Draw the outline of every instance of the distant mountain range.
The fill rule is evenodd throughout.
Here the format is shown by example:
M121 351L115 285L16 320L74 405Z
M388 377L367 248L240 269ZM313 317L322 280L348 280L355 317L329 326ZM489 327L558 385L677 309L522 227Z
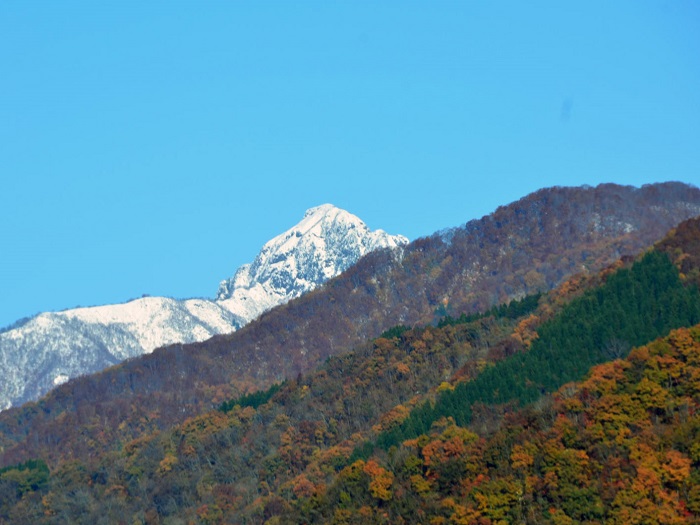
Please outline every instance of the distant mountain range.
M289 378L299 380L330 357L351 351L372 352L372 344L366 341L397 325L429 325L448 315L475 312L531 294L552 289L577 274L591 275L626 256L633 256L652 245L683 220L700 214L700 189L680 183L662 183L637 188L607 184L594 187L544 189L502 207L488 216L394 249L375 250L320 287L266 313L234 333L218 335L201 342L171 345L96 374L72 380L54 390L38 402L0 412L0 465L32 458L86 458L208 411L229 399ZM61 447L52 447L54 437L73 427L82 429L79 438L62 440ZM235 285L223 284L220 303L235 295Z
M38 398L52 388L74 377L91 373L166 345L203 341L215 335L233 332L273 307L300 296L345 270L370 251L382 248L393 248L406 244L409 240L399 235L390 235L380 230L372 231L357 217L328 203L308 210L300 223L266 243L252 263L243 265L232 278L221 282L216 300L198 299L179 300L162 297L145 297L125 303L43 313L0 335L0 409Z

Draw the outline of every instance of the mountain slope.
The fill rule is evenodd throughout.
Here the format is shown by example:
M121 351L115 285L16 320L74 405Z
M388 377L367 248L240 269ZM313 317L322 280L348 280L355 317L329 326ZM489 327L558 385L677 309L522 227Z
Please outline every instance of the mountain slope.
M117 443L103 440L106 434L116 434L121 442L187 419L243 392L306 372L331 355L343 353L392 325L430 323L438 315L478 310L529 293L554 287L571 274L601 269L627 254L634 254L653 243L682 220L700 213L700 189L679 183L663 183L639 188L604 185L593 188L551 188L537 192L457 229L418 240L400 250L376 250L321 288L268 312L236 333L189 345L174 345L113 367L100 374L68 382L37 403L0 413L0 445L5 459L18 456L16 446L31 448L62 428L99 415L100 424L91 430L93 446L111 448ZM89 453L84 445L69 452L78 456Z
M614 337L637 340L636 321L657 317L661 330L675 315L662 298L693 294L697 321L700 308L697 285L672 267L667 254L696 262L699 251L685 242L700 239L700 219L679 225L678 233L635 262L618 263L597 275L575 277L552 293L535 296L468 321L409 329L395 329L345 355L331 358L313 372L256 396L245 396L163 432L153 433L84 462L68 461L49 470L38 460L0 470L0 517L12 523L84 523L133 521L143 516L153 522L286 523L426 523L449 517L455 522L473 522L481 513L485 523L502 519L511 522L570 522L618 514L618 523L637 523L627 515L642 503L635 516L673 516L676 524L700 512L700 492L694 489L698 475L696 446L698 433L697 401L700 330L679 330L665 340L634 351L627 363L620 361L594 369L589 380L581 385L569 384L560 391L558 413L553 413L551 399L545 398L533 409L518 412L494 399L474 411L475 426L464 429L452 402L441 415L455 418L427 421L425 436L358 462L348 458L360 438L393 429L427 397L444 398L522 355L538 351L521 337L531 329L566 354L562 359L571 363L589 353L575 341L554 341L546 325L575 322L596 337L604 335L596 318L608 317L621 302L624 314L611 329ZM84 409L82 427L46 437L35 434L32 439L61 439L60 451L72 433L85 446L91 446L84 429L93 423ZM508 373L481 386L486 394L499 392L508 385ZM528 371L528 377L537 385L549 374L547 365ZM538 513L528 521L518 514L525 508ZM580 304L594 298L599 305L581 310ZM525 507L512 502L519 493L525 497ZM639 286L619 286L631 277ZM637 305L635 293L651 301Z
M200 299L178 300L160 297L145 297L127 303L44 313L37 316L19 328L0 334L0 407L4 408L37 398L70 378L95 372L122 361L151 351L157 347L180 342L189 343L206 339L216 334L227 333L243 325L243 320L214 302Z
M210 381L230 383L232 376L242 389L251 384L261 385L302 373L330 355L346 351L365 338L375 336L391 325L433 322L436 316L483 310L495 304L556 286L572 274L599 270L625 255L633 254L656 241L679 222L700 213L700 190L677 182L637 188L605 185L594 188L552 188L539 191L464 226L415 241L400 251L376 251L365 257L339 277L328 282L324 287L268 313L235 334L217 337L193 347L192 356L208 355L225 361L225 374L211 376Z
M70 378L95 372L129 358L151 352L156 348L177 343L191 343L205 340L215 335L233 332L268 309L297 297L342 272L368 252L380 248L392 248L408 243L406 237L390 235L380 230L372 231L357 217L332 205L326 204L308 210L299 224L266 243L252 264L243 265L232 279L222 282L216 301L201 299L178 300L160 297L146 297L126 303L43 313L14 329L0 333L0 409L35 399Z
M321 476L322 468L310 468L278 491L287 501L273 495L257 507L275 509L281 523L527 523L694 524L700 519L698 448L700 429L698 378L700 374L700 325L675 330L668 336L633 350L627 357L593 367L585 380L562 386L554 396L538 406L509 413L493 435L455 424L453 419L443 418L418 438L402 442L390 454L357 461L332 476Z

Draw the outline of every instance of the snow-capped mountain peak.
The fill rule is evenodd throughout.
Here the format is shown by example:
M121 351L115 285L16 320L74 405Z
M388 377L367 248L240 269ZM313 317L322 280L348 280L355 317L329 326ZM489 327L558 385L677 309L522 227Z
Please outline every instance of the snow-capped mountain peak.
M225 308L244 319L252 320L268 309L297 297L344 271L366 253L381 248L393 248L407 243L408 239L402 236L392 236L381 230L372 231L355 215L329 204L325 204L308 209L298 224L266 243L252 263L241 266L232 278L221 282L217 295L217 301Z

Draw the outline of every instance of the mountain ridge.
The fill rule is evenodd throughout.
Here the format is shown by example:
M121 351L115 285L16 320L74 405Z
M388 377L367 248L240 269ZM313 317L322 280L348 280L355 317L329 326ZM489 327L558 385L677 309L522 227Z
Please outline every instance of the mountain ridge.
M366 255L358 263L314 291L270 311L233 334L215 336L205 342L161 348L151 354L119 364L99 374L66 383L35 404L0 413L0 446L5 448L4 457L16 454L15 444L29 433L35 439L98 409L103 425L117 428L122 442L159 428L164 428L217 406L222 401L286 378L298 377L332 355L343 353L394 325L428 323L445 314L469 312L556 286L572 275L602 269L625 255L633 255L654 243L682 220L700 213L700 189L680 183L666 183L638 188L606 184L593 188L549 188L527 196L454 230L448 243L438 234L412 242L398 253L394 250L379 250Z
M192 343L237 330L267 310L301 295L343 271L363 255L374 249L399 246L409 241L403 236L392 236L381 230L372 231L357 217L328 203L307 210L301 222L266 243L253 262L242 266L234 276L238 276L255 264L265 271L247 275L247 284L256 294L239 293L234 281L231 296L223 298L220 287L218 300L196 299L176 299L165 297L143 297L122 303L70 309L57 312L45 312L20 322L0 334L0 410L34 399L70 378L95 372L130 358L149 353L159 347L179 343ZM271 280L277 286L266 286ZM296 278L305 275L303 282Z
M634 342L655 336L638 334L636 326L650 317L661 331L700 320L700 293L697 289L700 218L682 223L651 248L593 274L575 276L550 292L500 306L479 316L436 326L397 327L343 355L333 356L311 372L251 396L242 396L178 425L118 443L115 452L52 459L50 450L66 453L66 444L75 441L95 452L94 442L117 430L101 424L107 406L80 407L80 424L56 426L57 433L31 433L27 439L45 443L28 462L15 453L14 464L0 469L0 517L12 523L88 523L142 520L254 523L394 523L459 522L526 521L523 509L535 509L538 521L568 522L618 514L615 523L643 522L629 516L679 523L695 522L700 513L700 492L696 490L698 425L696 385L700 328L681 329L634 351L625 362L618 360L588 369L585 336L623 338L613 347L604 347L606 360L624 357ZM557 364L575 364L579 380L590 370L586 382L569 384L523 409L498 397L516 394L509 369L551 392L557 387L544 380L551 372L545 362L524 372L516 363L529 354L538 363L537 341L561 357ZM364 441L404 426L414 415L428 416L412 439L355 454ZM467 401L461 390L479 380L485 403ZM674 297L693 309L694 320L669 305ZM473 406L471 425L460 415ZM93 438L89 429L96 424L103 433ZM619 323L607 323L622 306ZM602 308L581 308L592 300ZM569 324L574 332L551 328ZM638 306L637 292L649 301ZM440 410L431 415L423 403ZM522 493L527 508L517 502ZM538 432L552 428L547 437Z

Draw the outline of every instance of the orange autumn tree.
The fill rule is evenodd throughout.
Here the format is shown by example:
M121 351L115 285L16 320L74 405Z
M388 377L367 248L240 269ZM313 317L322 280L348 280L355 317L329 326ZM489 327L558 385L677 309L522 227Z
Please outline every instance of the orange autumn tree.
M372 496L380 500L387 501L391 499L392 495L391 487L394 477L393 473L383 468L374 460L370 460L364 465L363 472L369 475L370 477L369 489Z

